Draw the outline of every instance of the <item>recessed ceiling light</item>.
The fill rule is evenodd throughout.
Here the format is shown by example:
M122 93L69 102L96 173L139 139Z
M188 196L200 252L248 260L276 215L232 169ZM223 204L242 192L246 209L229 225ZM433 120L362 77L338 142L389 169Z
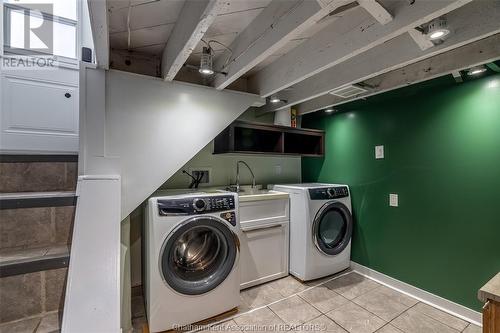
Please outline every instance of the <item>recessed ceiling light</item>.
M325 109L326 114L327 113L331 113L334 112L334 109L332 108L329 108Z
M482 66L478 66L471 68L467 73L467 75L472 76L478 75L487 71L486 67Z
M207 47L203 47L202 56L201 54L199 72L204 75L210 75L214 74L214 71L212 66L213 60L213 56L211 48Z
M281 101L278 97L279 96L273 95L272 95L269 100L272 103L277 103Z

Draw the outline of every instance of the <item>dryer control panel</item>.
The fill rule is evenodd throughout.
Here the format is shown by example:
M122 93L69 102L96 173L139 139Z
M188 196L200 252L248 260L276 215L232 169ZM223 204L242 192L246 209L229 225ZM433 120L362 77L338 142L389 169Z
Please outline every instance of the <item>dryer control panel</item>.
M176 199L158 199L158 208L160 216L179 215L193 215L223 211L226 211L235 209L235 201L234 196L228 195L223 195L225 196L199 197Z
M326 200L346 197L349 196L349 192L348 187L344 186L340 186L338 187L329 187L309 189L309 192L311 200Z

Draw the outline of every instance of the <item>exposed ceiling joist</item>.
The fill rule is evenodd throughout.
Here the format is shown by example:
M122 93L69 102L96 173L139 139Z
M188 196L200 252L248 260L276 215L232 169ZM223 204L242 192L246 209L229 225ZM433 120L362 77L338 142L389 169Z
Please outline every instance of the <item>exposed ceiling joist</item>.
M455 73L475 65L482 64L496 60L500 57L500 33L450 51L424 60L413 64L401 69L395 70L365 81L368 86L374 87L368 94L348 100L343 99L335 96L329 95L322 96L321 100L308 102L297 106L298 114L304 114L321 110L327 107L334 107L360 98L364 98L413 84L445 75Z
M500 66L499 66L494 63L489 63L485 65L487 66L487 67L494 71L498 73L500 73Z
M473 0L441 0L439 1L416 1L411 5L406 1L396 1L390 2L398 8L392 9L396 14L395 19L385 25L381 25L369 14L363 8L353 9L351 15L340 18L305 42L248 79L250 88L265 97L278 92L288 87L349 59L383 43L435 18L447 13L468 3Z
M357 0L358 4L371 14L380 24L384 25L392 21L393 17L380 3L375 0Z
M408 32L420 49L424 51L434 46L434 45L430 39L425 35L421 32L415 29L412 29L408 31Z
M456 71L452 71L451 73L456 82L459 83L463 82L463 79L461 74L459 70L454 70Z
M446 41L432 48L422 51L408 34L404 34L324 71L299 83L288 89L279 93L279 97L288 102L277 105L267 104L260 108L260 113L269 112L302 103L326 94L336 88L360 82L370 78L408 65L429 57L442 53L500 32L500 26L498 26L498 17L500 17L500 3L491 1L476 1L456 10L448 16L448 20L460 33L451 34ZM481 20L481 24L475 24L479 19Z
M273 0L233 42L229 47L231 52L227 51L216 61L215 68L226 73L216 75L213 86L217 89L223 89L268 57L274 53L299 34L305 31L330 12L350 1L342 0L334 0L327 4L306 0L287 1Z
M97 65L100 68L109 69L109 43L108 20L108 14L106 6L106 1L98 0L87 0L88 6L93 40Z
M228 4L228 0L197 0L195 1L186 1L179 16L181 19L177 21L164 50L162 56L162 76L164 80L172 81L187 59L204 35L217 16Z

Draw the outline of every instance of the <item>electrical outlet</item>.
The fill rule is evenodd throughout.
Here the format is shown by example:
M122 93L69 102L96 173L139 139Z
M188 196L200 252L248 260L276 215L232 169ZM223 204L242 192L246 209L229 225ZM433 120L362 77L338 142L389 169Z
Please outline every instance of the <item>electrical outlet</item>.
M282 171L282 166L280 165L275 165L274 169L275 171L275 175L281 175Z
M379 146L375 146L375 158L378 159L383 159L384 157L384 146L382 145L377 145Z
M211 170L207 168L208 169L203 168L205 169L197 168L198 169L192 168L194 169L189 169L190 173L196 178L201 177L200 180L200 184L210 184L211 182L210 176Z
M398 194L389 194L389 206L392 207L398 207Z

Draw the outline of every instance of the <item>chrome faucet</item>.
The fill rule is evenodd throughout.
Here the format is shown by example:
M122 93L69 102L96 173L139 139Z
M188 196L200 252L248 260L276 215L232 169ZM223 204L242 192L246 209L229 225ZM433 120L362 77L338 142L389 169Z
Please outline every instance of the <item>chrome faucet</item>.
M236 186L236 192L238 193L240 190L239 176L240 170L239 165L240 167L240 163L244 164L248 169L252 176L252 188L253 190L256 186L255 176L249 165L246 162L242 161L238 161L237 163L237 167Z

